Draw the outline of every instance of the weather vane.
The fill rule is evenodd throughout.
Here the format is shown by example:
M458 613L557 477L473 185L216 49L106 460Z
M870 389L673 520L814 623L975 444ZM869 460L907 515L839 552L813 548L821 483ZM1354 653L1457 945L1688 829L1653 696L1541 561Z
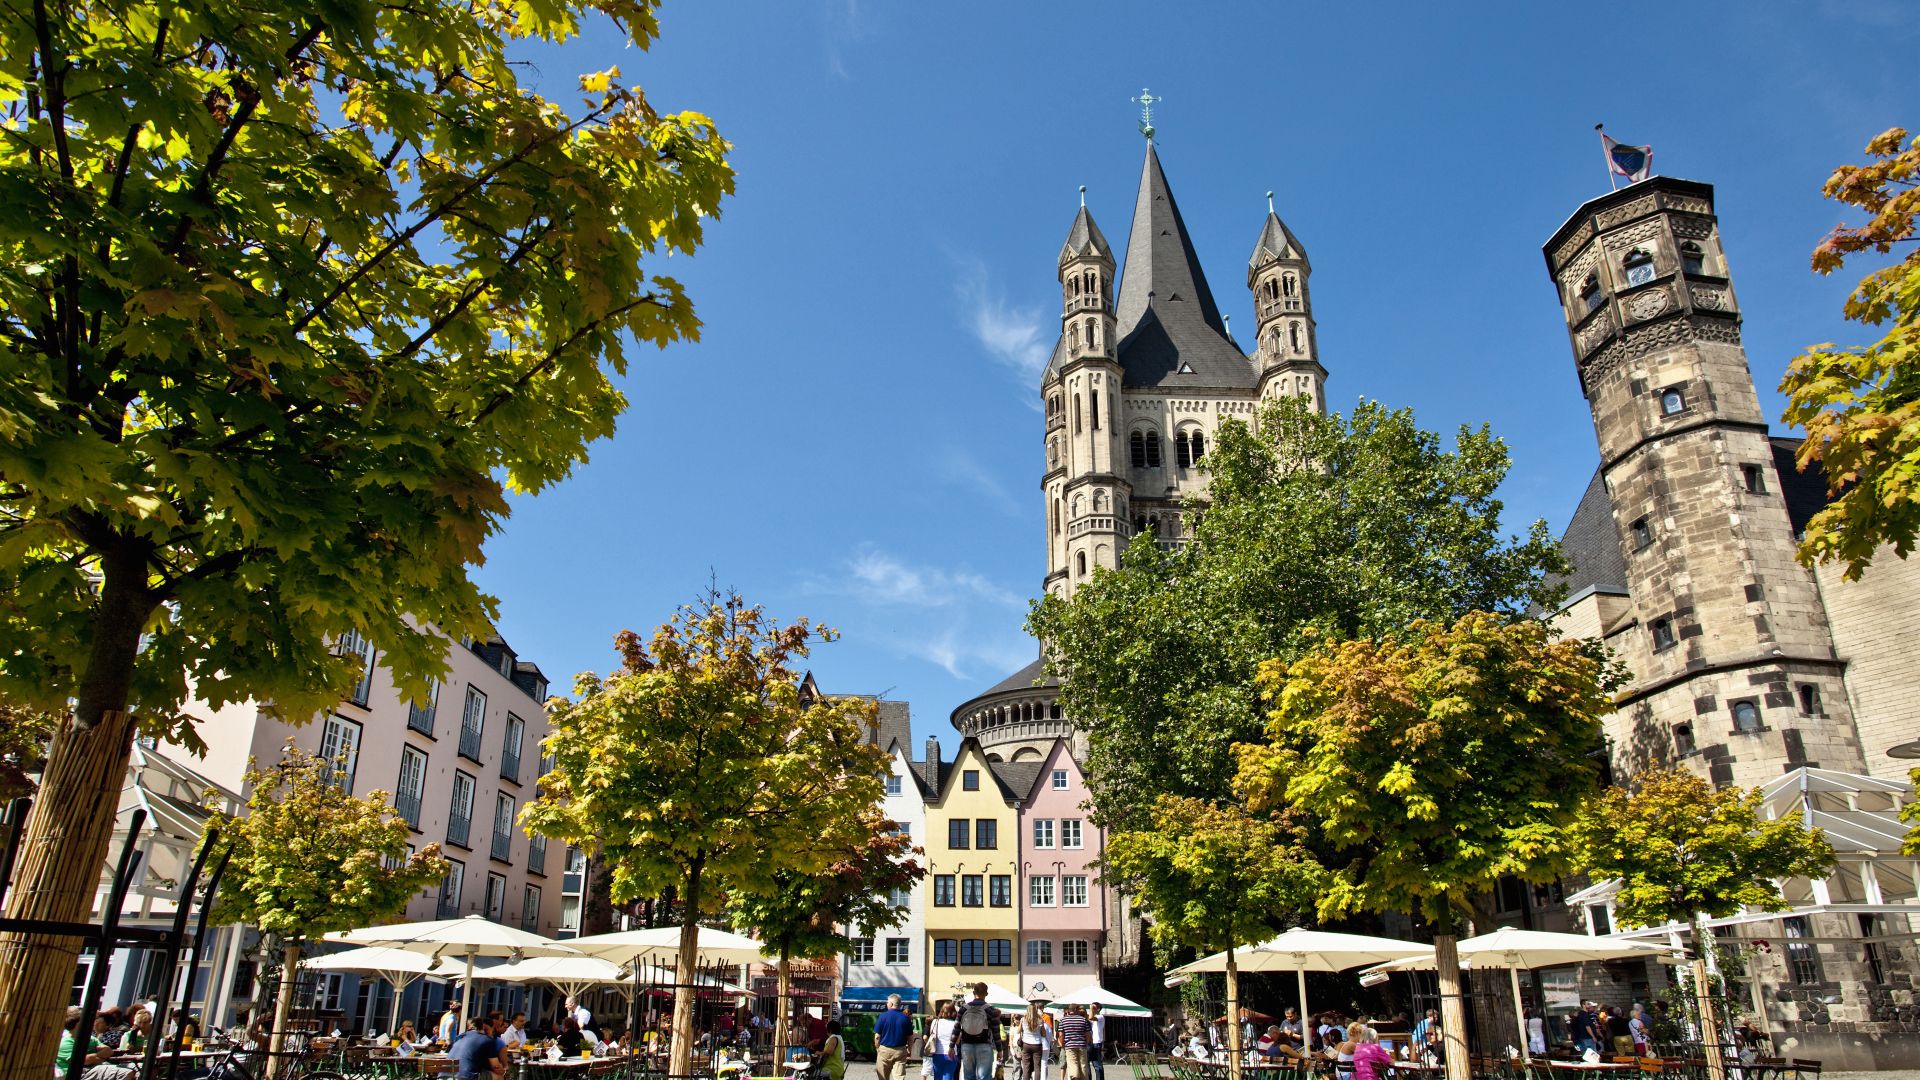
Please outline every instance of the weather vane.
M1153 106L1165 100L1164 97L1157 97L1151 94L1147 89L1143 88L1141 95L1129 99L1141 105L1141 114L1140 131L1150 142L1156 133L1152 123Z

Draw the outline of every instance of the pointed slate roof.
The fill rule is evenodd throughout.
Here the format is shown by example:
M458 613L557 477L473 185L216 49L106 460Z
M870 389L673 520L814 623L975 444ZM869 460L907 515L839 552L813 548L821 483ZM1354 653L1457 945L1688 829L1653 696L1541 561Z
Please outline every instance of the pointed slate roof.
M1116 310L1120 340L1118 351L1127 387L1251 389L1257 382L1254 367L1230 340L1153 146L1149 143L1129 236L1125 265Z
M1261 234L1249 259L1249 282L1256 271L1271 261L1282 259L1292 259L1300 261L1309 272L1311 268L1303 246L1271 209L1263 225Z
M1626 564L1603 475L1597 468L1558 544L1572 570L1562 583L1567 587L1566 598L1570 600L1590 591L1599 591L1624 595L1628 592Z
M1059 261L1062 265L1074 257L1086 255L1111 257L1111 247L1084 205L1079 208L1059 256Z

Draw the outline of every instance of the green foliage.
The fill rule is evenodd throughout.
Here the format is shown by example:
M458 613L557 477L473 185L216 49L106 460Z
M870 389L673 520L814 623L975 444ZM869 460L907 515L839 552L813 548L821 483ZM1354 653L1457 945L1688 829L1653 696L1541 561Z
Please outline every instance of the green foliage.
M1900 808L1899 814L1900 820L1911 824L1902 846L1902 854L1920 855L1920 801L1910 801ZM1920 791L1920 768L1915 768L1908 773L1910 782Z
M1324 875L1300 843L1297 831L1277 817L1250 814L1241 806L1213 804L1187 797L1163 795L1153 802L1146 829L1110 833L1103 861L1103 877L1152 916L1148 931L1161 948L1184 946L1207 952L1234 948L1268 936L1285 917L1309 908Z
M1601 718L1613 710L1609 691L1619 678L1595 640L1556 640L1542 622L1474 612L1449 625L1417 620L1403 640L1325 640L1292 664L1276 659L1261 665L1260 682L1273 704L1265 743L1243 746L1237 787L1255 809L1280 808L1310 825L1331 871L1316 905L1323 919L1361 910L1417 913L1444 931L1504 875L1542 882L1570 868L1576 855L1569 829L1577 809L1596 785Z
M898 830L900 825L870 808L868 812L828 826L813 843L830 861L822 873L783 868L773 875L773 890L761 894L737 889L728 897L728 911L733 924L751 929L784 957L823 958L845 951L851 945L846 927L868 936L903 922L908 911L891 906L891 891L909 888L924 877L927 869L914 857L923 852Z
M315 939L326 933L370 925L401 913L413 896L443 880L449 868L435 843L409 854L410 829L379 790L357 799L338 785L334 763L289 745L277 767L249 770L246 779L251 788L245 816L235 819L217 811L206 824L232 852L211 915L219 923L241 922L288 939Z
M0 803L22 795L31 795L37 787L30 774L37 773L44 764L47 746L61 718L57 715L0 699Z
M1192 542L1169 552L1145 541L1129 546L1116 573L1097 573L1066 602L1048 595L1036 604L1028 628L1050 646L1049 663L1064 680L1063 704L1088 733L1093 816L1110 827L1142 829L1157 794L1167 792L1215 802L1227 798L1235 768L1233 744L1258 738L1263 721L1255 670L1263 659L1297 659L1321 636L1364 637L1402 636L1419 617L1451 620L1471 610L1518 612L1557 598L1548 574L1565 569L1557 548L1540 521L1519 541L1503 534L1495 491L1509 467L1505 446L1485 430L1462 429L1451 451L1415 424L1412 413L1364 403L1350 417L1317 415L1290 398L1265 405L1254 430L1229 420L1203 463L1210 476L1206 502L1188 509Z
M349 626L373 639L405 688L420 694L445 665L441 631L483 633L494 606L466 577L508 509L504 489L536 490L566 475L625 407L610 377L625 368L629 339L660 344L697 335L698 322L678 282L645 272L649 260L696 249L705 219L733 188L726 143L699 113L662 114L608 71L584 77L577 106L545 100L522 85L509 48L525 40L563 41L591 20L645 48L657 31L651 0L518 0L479 6L453 0L208 3L81 0L11 7L0 28L0 105L9 115L0 155L0 515L0 692L52 709L78 696L81 727L130 703L150 732L193 738L178 708L189 689L216 705L251 697L300 720L338 700L355 676L330 641Z
M1633 790L1609 788L1582 813L1578 829L1579 845L1589 875L1619 878L1621 887L1613 902L1618 922L1628 926L1651 926L1733 915L1747 906L1776 912L1788 907L1774 881L1794 877L1824 878L1834 865L1834 852L1818 829L1808 829L1796 818L1764 820L1759 790L1733 787L1717 789L1696 775L1677 769L1649 771L1635 776Z
M800 620L784 628L736 595L710 591L657 630L648 644L628 630L617 638L624 666L605 678L583 673L574 684L579 700L549 702L550 735L541 745L554 764L521 816L530 830L598 853L612 872L611 897L618 904L675 891L691 918L716 910L728 892L776 893L781 872L820 873L835 861L831 848L815 842L864 817L882 799L886 754L869 740L876 706L860 697L804 699L792 661L809 655L811 642L833 640L835 631ZM688 889L696 873L705 889Z
M1821 463L1834 499L1808 523L1799 553L1803 562L1840 562L1848 579L1858 579L1884 543L1904 559L1913 549L1920 526L1920 248L1912 248L1903 260L1867 275L1849 298L1844 309L1847 319L1887 330L1875 344L1842 349L1830 343L1813 346L1791 363L1779 388L1788 398L1784 421L1805 428L1807 435L1797 455L1801 468ZM1839 167L1823 185L1826 196L1872 215L1865 225L1837 228L1813 251L1812 269L1825 275L1841 268L1849 256L1869 252L1885 255L1920 240L1920 136L1903 146L1908 131L1895 127L1874 138L1865 149L1874 161Z

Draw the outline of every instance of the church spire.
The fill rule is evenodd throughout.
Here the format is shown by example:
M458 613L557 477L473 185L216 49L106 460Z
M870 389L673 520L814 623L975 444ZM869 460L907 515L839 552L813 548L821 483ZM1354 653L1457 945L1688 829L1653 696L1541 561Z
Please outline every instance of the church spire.
M1117 309L1119 331L1123 337L1139 325L1151 306L1162 323L1201 322L1224 340L1225 328L1153 145L1149 141L1133 217Z

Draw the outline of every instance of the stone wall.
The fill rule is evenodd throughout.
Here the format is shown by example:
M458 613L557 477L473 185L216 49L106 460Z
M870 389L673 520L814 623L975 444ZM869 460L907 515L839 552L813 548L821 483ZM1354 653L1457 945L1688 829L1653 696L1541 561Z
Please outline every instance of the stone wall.
M1914 643L1920 640L1920 558L1903 560L1884 547L1869 570L1856 582L1845 581L1838 567L1824 563L1813 572L1825 601L1837 652L1847 663L1846 684L1868 774L1905 781L1908 771L1920 762L1888 757L1888 748L1920 739L1920 650Z

